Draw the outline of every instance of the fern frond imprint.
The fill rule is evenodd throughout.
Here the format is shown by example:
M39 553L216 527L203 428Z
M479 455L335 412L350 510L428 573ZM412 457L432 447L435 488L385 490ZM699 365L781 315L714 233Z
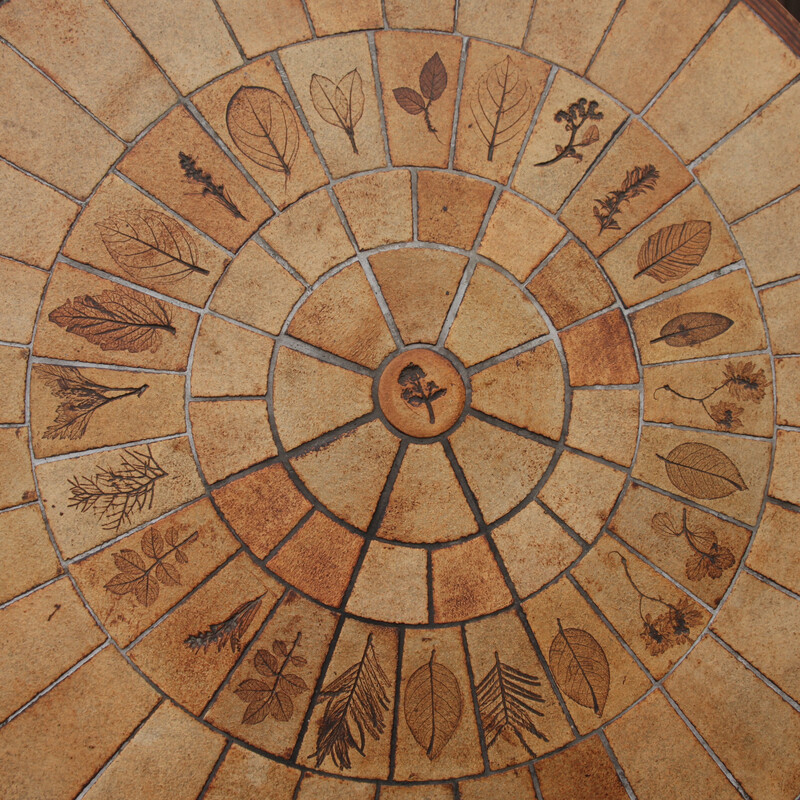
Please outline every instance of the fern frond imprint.
M219 653L228 643L234 653L241 649L242 638L255 616L261 604L260 596L237 607L230 616L221 622L211 624L209 628L187 637L184 642L190 649L196 652L202 649L205 654L210 646L215 645Z
M608 229L620 230L620 226L615 216L620 213L622 204L632 200L648 191L654 190L660 174L654 165L649 164L643 167L636 167L629 171L620 189L609 192L605 198L596 200L597 205L594 209L594 214L600 226L600 233Z

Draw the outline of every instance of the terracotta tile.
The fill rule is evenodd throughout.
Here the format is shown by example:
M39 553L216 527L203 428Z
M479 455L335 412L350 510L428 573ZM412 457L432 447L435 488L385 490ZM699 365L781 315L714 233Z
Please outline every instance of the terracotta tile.
M623 314L617 309L585 322L560 334L561 341L568 363L571 386L616 385L636 384L640 379L630 334Z
M376 173L347 180L334 186L334 190L360 249L365 250L391 243L409 241L412 237L411 175L405 169L396 171Z
M0 14L0 33L87 108L126 140L131 140L148 124L166 110L177 98L145 52L132 38L110 8L101 3L54 2L50 0L30 0L23 5L7 6ZM120 92L120 87L127 87L127 91Z
M777 425L789 425L800 427L800 360L791 358L780 358L774 360L775 368L777 403Z
M71 558L84 552L201 495L203 490L186 436L143 445L119 448L41 464L36 469L43 506L55 540L65 558ZM94 496L104 494L119 481L119 475L131 472L137 477L137 494L118 492L110 500L88 505Z
M490 768L497 769L527 761L534 755L538 756L560 747L572 739L573 735L561 709L545 671L516 612L508 611L466 625L466 636L473 676L477 687L483 685L483 691L478 693L478 707L485 735ZM520 718L510 715L507 725L499 734L486 732L494 715L494 710L485 693L485 687L501 688L507 693L518 687L515 681L520 679L510 669L526 677L526 687L535 697L525 696L524 701L530 713L524 712L539 735L520 725ZM516 705L510 696L506 702L510 709Z
M153 800L193 800L201 790L225 746L225 739L200 723L172 703L164 702L127 744L125 748L84 795L89 800L99 800L133 796L142 791Z
M631 552L606 534L573 570L574 576L615 629L654 677L659 681L683 657L703 631L711 615L697 603Z
M200 463L207 482L214 483L230 475L276 455L277 451L269 427L266 401L250 400L223 402L189 403L189 410L193 439Z
M3 532L0 541L0 603L4 603L16 596L56 576L62 571L44 524L38 505L30 505L3 513L0 517L0 528Z
M426 551L419 548L412 548L374 541L369 544L347 605L347 611L358 616L389 622L409 624L421 624L428 621L427 583L428 572Z
M346 591L363 545L363 539L319 512L315 513L281 548L267 563L268 568L293 586L322 602L335 607L339 606Z
M0 464L0 508L6 508L35 500L37 495L31 467L31 458L29 450L29 433L27 428L19 427L12 428L0 428L0 450L5 454Z
M569 581L563 578L525 602L523 607L531 627L553 673L567 708L579 731L584 734L595 729L627 708L653 685L625 649ZM580 681L568 680L570 664L563 655L565 636L585 647L588 654L586 664L591 665L592 691ZM604 679L604 662L608 664L608 678ZM597 700L597 712L593 707Z
M4 288L3 294L0 298L0 340L10 342L26 344L31 341L38 308L47 279L47 273L7 259L0 257L0 281Z
M459 621L487 614L510 605L512 597L488 545L483 538L475 538L463 543L432 551L432 570L434 621L438 623Z
M792 800L800 783L800 756L796 745L800 737L800 715L742 664L709 637L705 637L667 681L666 688L714 751L750 796L775 800ZM781 769L765 769L765 765L781 764Z
M399 440L388 431L380 421L374 420L291 461L292 466L306 485L330 511L354 526L366 530L370 523L399 446Z
M70 565L70 570L81 592L104 627L121 646L126 646L172 608L238 549L239 544L229 532L209 502L204 499L106 548ZM141 569L125 570L121 568L129 563L142 564ZM177 582L169 583L170 577Z
M557 74L542 106L513 181L513 188L554 212L558 210L584 174L588 171L613 135L627 118L627 112L584 80L562 70ZM578 128L572 136L572 121L566 123L563 115L571 116L573 111Z
M795 128L800 120L799 104L800 86L795 84L722 144L696 168L696 174L710 193L726 219L735 220L797 187L795 170L798 156L784 132Z
M436 343L446 316L458 288L468 258L443 250L409 248L382 252L370 256L369 261L394 320L404 341L408 344L419 342Z
M252 620L237 642L238 647L246 647L280 597L284 587L267 575L244 554L240 554L198 589L171 614L164 619L129 651L131 660L170 697L194 714L200 714L239 658L236 646L229 641L230 647L192 649L186 640L209 630L212 624L225 622L243 605L260 598L260 602L253 614Z
M448 784L431 784L422 786L413 784L409 785L385 785L381 787L380 800L454 800L455 796L453 787Z
M356 664L366 665L374 675L374 690L370 693L375 709L376 723L366 730L362 749L343 742L339 750L332 753L321 734L330 725L325 719L328 700L322 697L313 709L298 759L300 763L336 774L345 774L348 778L388 778L391 742L391 728L394 710L395 680L397 665L398 633L396 628L370 626L360 621L346 619L325 674L322 687L336 686L335 680ZM337 786L321 783L313 789L301 786L299 797L303 800L315 800L325 798L362 800L354 792L352 783L340 789L342 795L334 794ZM371 786L369 792L365 792L364 800L374 797L375 787ZM379 703L378 698L382 693L385 703Z
M644 372L644 420L701 428L767 437L773 433L773 395L770 360L766 355L649 367ZM684 398L702 398L719 389L704 402Z
M0 213L5 221L0 233L0 254L44 268L50 267L58 252L64 237L81 208L76 203L5 162L0 162L0 179L5 187L0 199Z
M745 529L633 483L629 488L609 525L609 530L624 540L650 561L711 606L716 607L722 599L734 575L750 539L750 533Z
M732 230L741 248L754 283L760 285L800 274L800 264L796 255L800 247L800 236L794 223L800 213L800 192L796 192L736 224Z
M500 197L493 211L479 249L479 253L504 267L523 283L567 232L560 225L530 203L508 192L504 192Z
M527 287L543 308L557 328L561 329L574 322L611 305L614 301L614 295L608 283L589 254L574 241L570 241L540 270L532 277Z
M192 101L231 151L280 209L312 190L317 189L326 182L325 174L306 132L292 107L292 102L271 59L263 58L220 79L193 96ZM294 4L292 0L283 0L264 9L256 8L254 0L228 0L238 6L247 4L250 8L241 8L239 13L249 16L267 16L281 10L280 5ZM264 36L260 28L253 31L248 26L244 32L253 39ZM307 25L302 7L298 1L297 6L307 32ZM281 23L280 30L284 27L288 20Z
M93 776L133 732L159 700L159 696L124 660L112 647L107 647L0 730L0 759L4 766L4 791L9 800L27 800L33 797L44 797L61 800L75 797ZM37 752L37 769L31 769L30 755Z
M526 768L520 768L508 772L459 782L458 786L461 800L534 800L536 795L530 773Z
M560 216L562 223L575 233L595 255L603 253L692 182L692 175L663 143L638 121L633 121L614 142L569 202ZM632 197L625 196L615 201L613 192L623 192L626 184L639 187L638 194Z
M162 298L156 298L59 262L55 267L43 301L33 348L33 355L81 362L100 363L168 370L182 371L186 368L198 319L197 315ZM94 322L95 309L99 304L101 321L96 329ZM144 331L136 325L143 316L149 326Z
M511 0L500 10L487 0L463 0L459 6L457 31L466 36L475 36L515 47L521 47L526 32L532 4L532 0Z
M68 580L63 579L42 588L0 611L0 633L6 646L0 655L0 664L6 677L0 689L0 719L4 720L102 643L106 637L96 625Z
M687 162L694 160L772 96L800 71L800 60L791 53L779 36L746 4L735 7L714 31L658 99L645 118ZM702 114L695 113L701 107Z
M4 77L0 102L0 148L5 158L82 200L88 197L94 186L122 153L124 146L48 80L5 45L0 48L0 69ZM43 188L31 192L40 202L53 203L63 217L74 214L65 201L44 200L45 192Z
M733 437L728 435L695 431L684 431L663 427L644 426L632 476L684 497L688 497L708 507L751 525L757 520L766 486L771 447L769 442ZM711 466L714 476L721 472L723 476L700 481L694 466L699 461L699 466ZM672 469L674 482L667 471L668 461ZM689 468L680 466L688 460Z
M767 344L761 315L746 272L739 270L659 302L631 315L631 321L642 363L649 364L765 349ZM710 332L715 334L695 343L696 335L687 333L694 330ZM689 314L715 314L719 317L684 317ZM688 334L675 336L684 331Z
M360 264L355 263L337 273L319 286L297 311L288 327L289 335L372 369L376 368L391 351L395 349L395 344L371 287Z
M660 692L656 691L605 729L613 751L639 800L660 800L667 795L678 800L738 800L739 794Z
M714 0L700 4L682 3L679 8L669 7L656 0L630 0L621 7L586 76L639 113L679 66L726 7L726 0ZM680 14L680 25L673 24L676 12Z
M417 193L418 197L418 238L423 241L437 242L468 250L472 248L487 211L494 189L493 185L455 174L421 171L418 175Z
M777 436L775 455L769 489L769 495L796 505L800 505L800 451L800 432L779 430Z
M460 628L455 627L435 629L408 629L404 636L401 682L401 703L395 748L397 754L393 776L397 781L444 779L483 772L483 761L475 712L471 698L470 681ZM426 796L420 793L419 800Z
M798 619L800 612L800 603L789 595L746 573L742 573L713 624L713 630L738 653L795 700L800 697L800 677L796 668L800 638Z
M295 788L300 778L301 772L234 744L215 774L204 796L208 800L249 800L254 796L270 794L275 800L292 800L295 796Z
M269 208L242 174L185 108L179 107L158 123L132 148L118 166L121 172L228 249L237 250L272 213ZM209 181L217 188L209 189Z
M299 492L283 466L275 464L233 481L214 491L213 498L220 511L236 533L258 558L264 558L284 539L295 526L311 509L311 505Z
M280 332L286 318L305 290L302 284L254 242L248 242L230 264L214 295L210 308L219 313L276 335Z
M271 221L260 232L261 237L304 278L312 284L330 268L356 254L327 192L318 191L302 199Z
M613 282L626 306L634 305L735 262L740 259L741 255L724 222L700 186L693 186L682 195L602 257L601 264L606 274Z
M135 188L116 176L110 175L103 181L70 233L64 248L64 254L70 258L90 265L112 274L196 305L204 305L229 260L227 254L205 238L188 229L185 224Z
M472 366L489 358L547 333L547 327L531 301L513 284L499 272L480 263L475 270L446 340L446 345L467 366Z
M630 466L634 457L638 436L639 392L635 390L577 390L572 392L572 402L569 429L566 441L567 445L624 466Z
M142 373L117 370L66 367L42 364L32 366L29 394L33 448L37 458L148 439L185 433L185 378L174 374Z
M367 377L318 360L284 347L279 351L274 374L273 400L276 425L284 448L290 450L321 435L370 412L373 408L372 395L372 381Z
M356 0L345 7L332 0L307 0L308 11L317 36L326 36L332 34L366 29L383 27L383 16L380 0Z
M136 36L159 63L181 92L185 95L217 76L239 65L241 59L212 0L177 0L160 0L145 7L134 0L115 0L114 7Z
M606 800L626 800L628 796L627 791L618 777L613 764L598 736L594 736L537 763L535 767L543 800L595 800L599 798Z
M440 541L450 541L477 532L477 523L471 511L441 444L434 442L424 445L411 443L406 451L392 490L386 510L376 534L383 538L415 543L430 543Z
M537 0L527 36L524 43L525 49L560 65L579 73L585 72L617 8L617 0L600 0L592 6L592 14L587 14L585 7L579 0Z
M568 451L562 454L553 472L539 493L540 500L586 541L590 543L596 539L616 502L626 479L626 473Z
M494 365L473 375L471 379L473 408L517 426L556 440L561 436L564 412L564 380L562 364L555 346L551 341Z
M25 399L28 358L28 350L23 348L0 346L0 423L12 423L23 424L25 420Z
M492 537L499 551L519 596L525 598L549 582L568 566L582 553L582 549L553 518L549 516L535 503L530 503L508 521L493 530Z
M487 523L493 522L508 512L524 499L535 487L549 465L554 451L547 446L471 417L467 417L462 425L450 438L455 455L476 498L482 514Z
M294 800L373 800L376 790L375 784L363 782L357 782L309 772L304 772L299 791Z
M456 168L504 183L509 177L549 74L549 66L542 61L489 43L471 40L469 44L461 97L454 164ZM502 95L504 107L498 108L491 98L493 89L513 81L513 88Z
M800 281L795 281L760 292L760 297L766 320L771 345L773 353L779 355L800 353L800 336L794 323L798 299L800 295Z
M223 396L253 396L266 394L269 364L273 348L273 340L267 337L209 315L204 318L195 344L191 383L191 392L194 397Z
M383 108L392 163L397 166L406 165L448 167L461 53L461 38L428 34L389 32L379 32L375 38L378 64L381 77ZM398 91L403 99L404 105L399 104Z
M294 593L290 593L256 639L206 716L208 721L251 745L284 758L290 759L336 627L336 616ZM281 784L297 785L297 773L270 763L261 757L267 764L256 769L254 777L260 780L265 770L279 778ZM296 690L287 696L285 691L287 684L270 672L270 664L283 665L285 674L294 676ZM269 701L272 689L280 690L282 710ZM256 689L255 695L248 695L248 689ZM226 784L223 779L218 791ZM235 763L244 761L237 757Z
M385 0L384 7L389 26L393 28L415 28L448 31L453 31L455 11L455 0Z
M311 38L311 33L302 0L275 0L267 6L255 0L219 0L219 6L232 29L246 56L252 58L268 51Z
M281 58L296 95L322 154L334 178L384 166L386 162L377 96L373 76L373 64L366 34L353 34L295 46L282 52ZM341 121L325 99L337 87L349 97L351 90L354 104L344 112L345 119ZM327 4L334 7L330 0L318 0Z
M799 513L767 502L761 522L746 562L748 566L800 595L800 580L794 567L800 552L800 540L797 536Z

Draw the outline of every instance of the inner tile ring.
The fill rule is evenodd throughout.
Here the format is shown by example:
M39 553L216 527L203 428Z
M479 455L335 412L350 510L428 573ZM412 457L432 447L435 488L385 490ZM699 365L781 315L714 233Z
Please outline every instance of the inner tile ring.
M452 428L459 420L465 407L467 391L465 381L450 359L426 346L403 351L391 357L376 380L378 401L387 421L398 431L409 436L422 439L429 439L440 435Z

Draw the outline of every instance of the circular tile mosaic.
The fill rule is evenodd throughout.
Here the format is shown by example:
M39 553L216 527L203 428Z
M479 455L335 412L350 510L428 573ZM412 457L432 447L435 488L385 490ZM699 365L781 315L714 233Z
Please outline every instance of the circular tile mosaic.
M354 0L88 2L0 1L0 178L4 182L0 317L0 476L0 765L7 797L323 800L661 800L795 800L800 786L800 579L798 571L800 408L797 233L799 156L791 134L799 111L800 33L773 0L687 2L527 0Z

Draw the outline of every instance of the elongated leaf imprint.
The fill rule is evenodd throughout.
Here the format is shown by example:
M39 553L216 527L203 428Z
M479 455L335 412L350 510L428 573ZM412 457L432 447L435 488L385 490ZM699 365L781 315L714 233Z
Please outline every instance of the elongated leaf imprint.
M736 466L726 454L712 446L697 442L686 442L676 447L666 457L656 454L664 462L669 479L673 485L681 491L693 497L704 499L718 499L728 496L736 491L742 491L748 488Z
M343 769L351 769L350 750L354 747L359 754L364 754L367 735L377 741L386 728L385 713L389 706L389 697L387 693L390 683L378 660L373 641L373 634L369 633L361 659L322 689L317 702L327 702L318 728L315 753L311 754L319 768L329 755L337 767Z
M584 630L576 628L564 628L558 619L558 633L551 643L548 660L555 679L562 691L575 702L582 706L593 710L598 716L602 715L610 688L610 671L608 661L603 648L591 634Z
M82 337L102 350L123 351L134 353L149 351L156 352L162 344L162 333L167 332L174 336L176 332L168 306L158 299L125 287L107 290L95 296L87 295L74 297L50 312L48 319L68 332Z
M230 136L245 156L257 164L271 171L282 172L288 177L298 152L299 142L299 131L296 117L292 109L279 94L267 88L251 86L241 86L228 103L226 114L226 123Z
M509 142L522 132L526 125L527 115L533 104L533 95L529 83L520 73L509 55L482 75L471 101L470 108L479 133L487 145L487 160L491 162L497 148Z
M495 651L495 663L492 668L476 687L479 711L487 742L487 748L495 744L500 736L518 741L532 758L535 754L523 736L523 730L533 735L546 742L548 738L538 730L535 717L544 717L543 713L532 704L544 704L544 697L536 690L542 685L539 679L514 668L502 662L499 658L499 654Z
M418 669L410 676L406 685L404 701L406 721L415 739L424 750L430 760L436 759L454 734L460 722L462 713L462 694L456 678L450 670L435 661L436 650L432 650L431 659Z
M712 339L726 332L734 323L729 317L713 312L690 312L674 317L661 328L659 337L651 340L651 344L661 342L673 347L684 347L696 345Z
M101 238L112 259L125 271L135 277L153 282L169 283L177 281L192 273L208 275L209 271L197 265L197 249L190 235L178 222L159 212L148 210L130 212L109 217L102 223L97 223Z
M638 271L634 276L634 280L646 275L662 283L680 278L699 265L708 249L711 237L711 224L706 221L695 220L664 227L649 237L640 250L638 257Z
M334 126L342 129L348 136L354 153L358 154L355 138L355 127L362 117L365 103L362 80L357 67L343 76L337 84L327 77L313 73L310 84L310 92L313 105L323 120Z
M201 650L205 653L211 645L215 645L218 653L228 644L234 653L241 649L243 637L255 616L262 602L261 596L239 606L222 622L213 623L206 629L187 637L183 642L194 652Z

